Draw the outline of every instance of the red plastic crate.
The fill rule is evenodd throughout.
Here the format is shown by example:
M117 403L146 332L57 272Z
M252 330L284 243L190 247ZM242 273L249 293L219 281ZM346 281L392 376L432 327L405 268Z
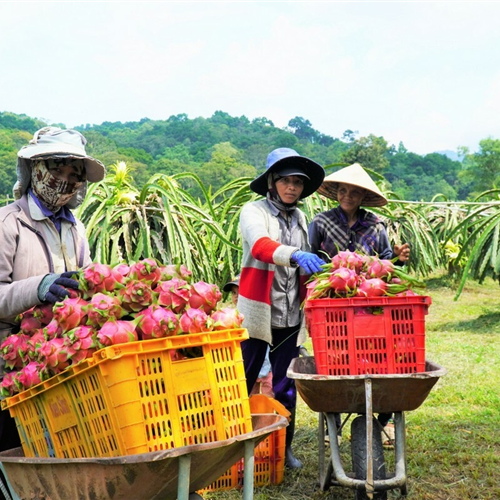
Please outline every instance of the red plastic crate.
M431 303L431 298L427 296L410 296L406 297L348 298L307 300L304 308L307 328L311 337L316 365L318 374L329 375L386 374L405 374L425 371L425 316Z

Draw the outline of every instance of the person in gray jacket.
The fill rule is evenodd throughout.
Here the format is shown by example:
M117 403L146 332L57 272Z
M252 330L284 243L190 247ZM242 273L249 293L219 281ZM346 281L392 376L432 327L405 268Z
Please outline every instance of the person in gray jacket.
M34 306L47 302L55 303L69 295L68 288L78 288L78 282L71 278L72 272L91 264L89 248L83 225L71 212L71 208L76 208L83 200L88 182L98 182L104 178L105 168L101 162L89 156L85 151L86 139L76 130L46 127L37 131L31 141L18 151L17 170L17 181L14 187L14 202L0 209L0 323L0 344L8 335L17 332L16 316ZM0 416L0 451L19 446L19 439L15 426L7 411L1 411ZM0 380L4 376L3 361L0 366Z
M269 346L269 356L272 368L273 391L276 399L290 411L291 417L286 433L285 466L291 469L303 467L301 461L293 455L292 446L294 434L297 393L294 380L287 377L286 373L292 359L299 356L299 350L307 335L304 319L300 306L305 297L306 291L305 283L311 274L321 271L324 263L318 256L310 252L305 214L297 206L298 202L314 193L324 180L325 172L321 165L289 148L277 148L267 156L266 171L250 183L250 189L264 198L244 204L240 217L243 253L237 308L244 315L243 327L247 329L250 338L241 343L248 391L250 392L257 379Z

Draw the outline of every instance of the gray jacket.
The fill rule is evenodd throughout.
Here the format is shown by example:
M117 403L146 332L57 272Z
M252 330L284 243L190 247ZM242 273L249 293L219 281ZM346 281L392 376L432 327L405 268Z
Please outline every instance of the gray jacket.
M17 315L40 303L37 292L38 286L45 275L52 272L59 273L84 267L91 263L90 254L83 224L79 221L75 224L63 221L60 236L51 220L44 217L41 211L25 193L21 199L0 209L0 342L11 332Z

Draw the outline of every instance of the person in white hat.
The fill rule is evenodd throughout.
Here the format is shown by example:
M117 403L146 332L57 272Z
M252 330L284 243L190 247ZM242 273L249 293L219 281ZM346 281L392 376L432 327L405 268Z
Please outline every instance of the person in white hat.
M292 417L286 431L285 465L289 468L299 468L303 464L294 455L291 447L294 433L296 400L295 381L285 375L292 359L299 356L299 348L307 336L300 305L305 296L305 282L311 274L322 270L323 261L310 250L305 216L297 206L298 201L310 195L321 185L325 174L322 166L289 148L277 148L268 155L266 171L250 183L250 188L265 198L243 205L240 218L243 252L238 302L237 307L244 316L243 327L247 328L250 338L242 343L242 348L248 391L252 389L257 379L269 345L275 398L291 412Z
M86 154L85 148L86 140L80 132L52 127L46 127L37 131L31 141L18 151L17 172L17 181L14 187L14 202L0 209L0 327L0 342L19 328L15 319L20 314L39 304L63 300L69 293L68 288L78 288L78 282L71 278L73 271L91 264L89 248L83 225L70 211L82 202L85 195L87 182L98 182L104 178L105 169L102 163ZM16 429L6 410L0 413L0 451L20 445ZM3 378L3 359L0 368L0 379Z
M410 248L408 243L391 247L384 223L378 216L360 207L380 207L387 204L387 200L375 183L361 165L353 164L338 171L326 177L317 192L328 198L338 201L338 206L328 211L316 215L309 226L309 235L312 251L322 258L327 262L340 251L350 250L369 255L376 255L383 259L391 259L398 257L396 264L403 265L410 257ZM392 414L379 414L379 420L382 425L387 426ZM386 429L386 433L392 441L394 429L390 424ZM337 423L340 424L340 416L336 415Z

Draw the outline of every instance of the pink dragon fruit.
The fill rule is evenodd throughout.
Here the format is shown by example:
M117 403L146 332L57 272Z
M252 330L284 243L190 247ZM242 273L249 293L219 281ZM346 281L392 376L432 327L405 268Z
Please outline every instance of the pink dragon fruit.
M199 281L191 286L191 295L189 299L189 304L191 308L198 309L203 309L206 314L210 314L214 310L221 299L222 295L217 285L211 284L201 281Z
M81 298L68 298L61 302L57 302L54 306L54 320L60 327L64 333L73 329L80 325L85 323L87 319L86 312L87 301Z
M99 292L94 294L89 302L85 307L85 311L87 315L87 324L96 327L100 327L107 321L110 319L120 319L125 314L125 310L122 308L120 297Z
M72 330L66 334L66 349L72 365L76 364L88 358L92 357L93 353L97 351L99 347L92 327L83 325Z
M62 336L63 331L61 327L57 321L53 319L47 326L43 328L43 331L46 338L48 340L52 338L58 337Z
M141 340L148 340L154 338L161 338L176 335L179 331L179 321L177 316L170 310L158 305L152 305L140 312L140 320L137 327Z
M359 274L363 267L365 260L363 256L355 252L347 251L339 251L331 260L334 269L337 269L343 267L354 270Z
M47 371L45 366L41 363L37 361L30 361L27 365L20 370L14 380L18 388L19 392L30 388L42 382L43 379L49 378L50 375Z
M185 311L180 317L179 322L182 332L187 333L200 333L214 330L213 329L213 320L201 309L194 308L190 308Z
M118 264L113 267L113 271L118 273L124 277L122 278L127 278L129 275L130 270L130 266L129 265L124 263L119 263L121 264Z
M337 295L346 296L352 295L358 284L359 276L354 269L350 269L346 267L340 267L332 272L329 278L330 286L333 289Z
M392 261L385 259L380 259L373 256L369 263L368 262L366 273L368 277L373 278L386 278L390 280L394 272L394 265Z
M89 298L96 293L101 292L111 292L121 287L124 280L123 275L115 269L108 265L96 263L93 263L82 271L79 275L79 287L84 293L85 298Z
M153 303L153 292L149 283L137 280L132 280L127 282L125 286L118 291L117 295L121 299L123 308L129 312L137 312L147 307Z
M65 370L70 364L70 360L66 346L66 338L54 338L42 343L37 350L38 360L45 365L51 374L56 374Z
M104 346L109 346L129 342L138 341L138 335L136 329L139 320L138 318L132 321L122 320L111 320L106 322L97 333L97 339L100 344Z
M19 371L6 372L0 384L0 395L3 397L10 397L19 392L18 386L16 383L16 379L19 373Z
M187 283L187 282L178 278L172 278L171 280L158 282L155 289L156 302L160 305L170 308L174 313L178 314L182 312L188 304L191 293L191 287Z
M43 328L40 328L33 333L27 343L28 345L28 351L27 353L30 359L35 359L37 355L37 350L40 345L48 339L45 334Z
M169 281L175 278L183 280L189 283L191 281L192 273L182 264L180 265L171 264L164 266L160 266L161 276L160 281Z
M213 321L213 330L218 330L235 329L241 327L244 317L243 315L239 313L237 309L229 307L226 307L216 311L212 312L211 317Z
M160 280L162 275L161 270L159 266L155 260L151 258L146 258L130 266L130 270L129 275L130 278L136 280L144 281L152 285L156 284Z
M388 286L386 282L379 278L371 278L362 280L357 289L356 296L367 297L376 297L386 295L387 286Z
M5 361L5 365L7 369L19 370L21 368L27 363L29 362L29 352L30 348L28 343L31 336L21 333L9 335L0 346L0 353Z

